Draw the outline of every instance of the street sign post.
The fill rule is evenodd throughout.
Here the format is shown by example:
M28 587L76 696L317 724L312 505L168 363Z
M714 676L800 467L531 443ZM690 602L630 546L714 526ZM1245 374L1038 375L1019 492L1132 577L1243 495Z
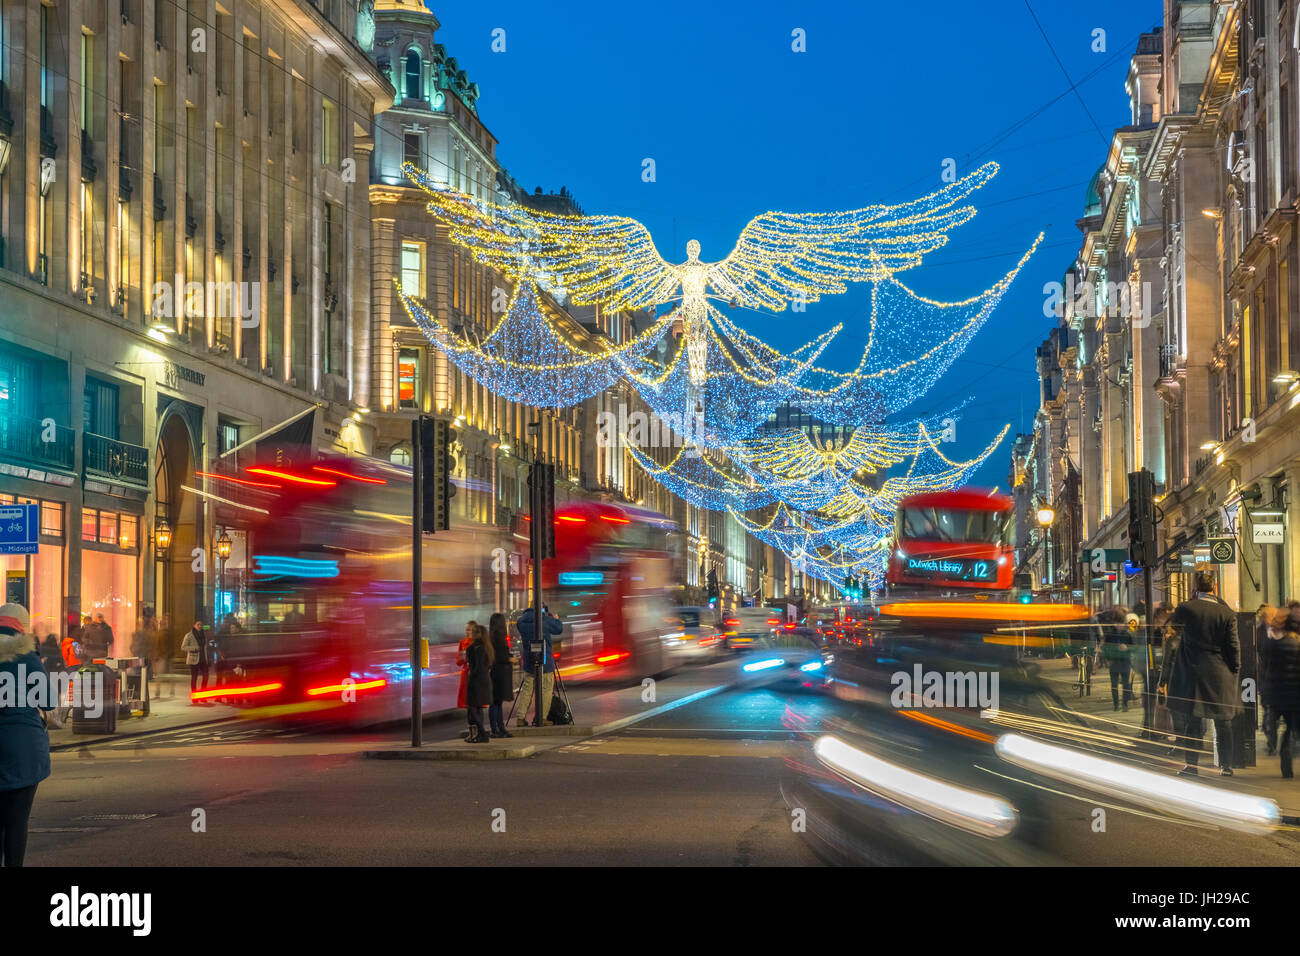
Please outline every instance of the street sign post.
M17 504L15 505L0 506L0 554L17 555L28 555L37 554L39 549L39 510L36 504Z

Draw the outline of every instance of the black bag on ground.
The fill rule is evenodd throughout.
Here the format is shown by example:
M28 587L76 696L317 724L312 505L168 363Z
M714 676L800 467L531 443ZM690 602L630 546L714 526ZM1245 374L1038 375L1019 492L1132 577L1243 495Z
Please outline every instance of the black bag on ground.
M556 693L552 696L546 719L556 726L573 724L573 715L562 693Z

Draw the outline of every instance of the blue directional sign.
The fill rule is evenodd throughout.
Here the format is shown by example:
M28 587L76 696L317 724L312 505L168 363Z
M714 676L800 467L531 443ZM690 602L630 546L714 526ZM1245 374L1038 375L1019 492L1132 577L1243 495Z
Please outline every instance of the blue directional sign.
M39 515L38 506L34 504L0 505L0 554L37 554L39 546Z

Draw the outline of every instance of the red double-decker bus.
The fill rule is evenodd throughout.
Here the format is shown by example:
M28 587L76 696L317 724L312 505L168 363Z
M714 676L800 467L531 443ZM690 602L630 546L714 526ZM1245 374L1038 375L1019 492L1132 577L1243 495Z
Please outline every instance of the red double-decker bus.
M885 580L891 589L978 589L1010 592L1014 576L1013 499L1009 496L971 489L914 494L901 500L895 516L894 536Z

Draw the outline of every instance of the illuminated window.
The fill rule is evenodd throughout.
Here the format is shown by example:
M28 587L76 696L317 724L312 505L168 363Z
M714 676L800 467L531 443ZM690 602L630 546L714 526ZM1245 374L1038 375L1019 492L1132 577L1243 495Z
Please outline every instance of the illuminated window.
M399 446L392 449L390 453L390 461L396 464L408 466L412 464L411 450L403 446Z
M321 160L323 165L332 166L338 164L339 142L338 111L336 106L328 100L322 99L322 147Z
M98 538L99 518L99 514L96 509L82 508L82 537L84 541L97 542Z
M99 543L117 545L117 539L119 523L117 512L102 511L99 515Z
M116 545L124 549L134 549L138 542L138 518L133 515L122 514L119 519Z
M41 501L41 534L58 537L62 537L64 532L64 506L62 502L46 501Z
M402 243L401 260L401 279L403 290L407 295L413 295L417 297L424 297L424 248L422 243L405 241Z
M398 403L400 408L419 408L419 351L415 349L400 349L398 360Z

